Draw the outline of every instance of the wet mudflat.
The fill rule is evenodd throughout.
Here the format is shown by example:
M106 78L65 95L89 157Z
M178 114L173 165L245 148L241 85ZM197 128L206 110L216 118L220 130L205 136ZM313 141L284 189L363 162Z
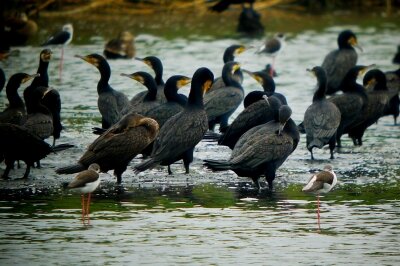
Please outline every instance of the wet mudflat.
M367 130L363 146L355 148L348 137L343 135L343 147L335 153L336 159L329 160L329 149L315 150L316 161L311 161L303 136L297 149L278 170L275 191L256 193L248 179L237 177L233 172L213 173L202 167L202 160L208 158L222 159L230 156L230 149L202 141L195 150L195 159L189 175L185 175L181 163L172 165L173 175L168 177L166 168L158 168L135 176L131 168L142 159L135 158L123 176L123 187L117 187L112 173L102 175L102 183L94 195L91 210L91 226L83 226L80 221L80 196L62 190L62 183L71 179L73 175L57 176L54 169L75 162L96 136L91 133L91 127L100 125L96 88L99 75L95 68L74 57L75 54L102 53L104 38L94 35L89 43L69 45L65 52L64 74L61 81L57 79L60 48L54 48L54 59L50 65L50 84L60 91L63 104L62 115L65 128L59 143L73 143L75 148L48 156L42 163L43 169L32 169L29 180L0 181L0 263L5 264L69 264L74 263L97 264L167 264L219 265L256 263L265 265L282 263L307 265L348 264L366 264L395 265L400 262L398 247L400 243L400 163L400 126L394 126L392 117L384 118ZM293 119L299 124L311 100L316 81L305 70L320 64L325 54L336 47L336 36L343 28L349 28L356 32L364 52L359 54L359 64L375 64L384 71L396 69L391 60L400 41L398 26L389 23L375 26L359 26L349 25L290 33L284 50L277 59L277 91L285 95L293 111ZM198 67L207 66L219 77L222 66L222 52L230 44L259 45L263 39L192 37L163 38L156 35L140 34L136 38L137 56L157 55L164 62L164 80L174 74L192 75ZM301 189L312 172L321 169L327 163L332 163L340 181L332 192L322 198L322 231L316 231L315 196L302 194ZM144 88L138 83L119 74L151 70L137 60L110 61L112 72L110 84L130 97ZM19 48L21 54L2 64L8 78L14 72L35 73L41 47L30 46ZM261 70L271 59L257 54L251 49L236 58L248 70ZM245 91L262 90L255 81L246 75L244 82ZM10 174L13 179L22 176L24 169L17 169ZM0 107L4 108L6 99L3 91L0 96ZM188 87L181 90L186 94L190 91ZM241 111L242 107L235 112L232 119ZM2 163L0 173L6 167Z

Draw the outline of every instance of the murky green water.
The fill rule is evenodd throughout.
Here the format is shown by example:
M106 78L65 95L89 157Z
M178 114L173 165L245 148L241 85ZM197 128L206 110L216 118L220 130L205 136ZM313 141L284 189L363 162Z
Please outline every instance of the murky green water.
M315 150L316 161L311 161L303 138L296 150L278 171L275 192L255 193L247 179L239 178L232 172L214 174L202 167L202 158L228 158L230 150L210 143L200 143L196 149L190 175L183 174L184 170L180 163L172 166L175 175L167 176L166 169L161 168L134 175L130 167L123 177L123 188L116 188L114 176L103 174L101 187L94 193L91 209L91 226L83 226L80 221L80 196L61 191L61 183L70 180L73 176L57 176L53 169L76 161L96 136L91 134L91 126L99 126L96 87L99 76L97 69L72 56L76 54L102 53L105 40L99 35L88 36L87 31L83 43L73 44L66 48L63 81L58 80L59 48L54 49L54 59L50 66L50 84L61 92L63 105L62 116L65 127L60 142L75 143L76 148L50 156L42 161L43 169L32 169L29 181L0 181L0 261L1 265L18 264L98 264L138 265L147 264L174 265L179 264L202 265L252 264L271 265L284 264L321 265L365 264L396 265L400 263L399 247L400 241L400 167L399 162L400 128L393 125L392 118L386 117L367 130L363 147L354 147L347 137L343 137L343 147L330 162L328 149ZM356 32L365 52L359 54L359 64L375 64L384 70L394 70L391 60L400 42L398 24L384 23L357 26L353 22L346 25L315 30L309 28L290 33L285 49L277 60L277 90L285 95L293 111L294 121L300 122L306 109L311 102L315 80L304 70L321 63L325 54L336 46L336 34L344 28L350 28ZM150 34L138 34L136 42L137 56L158 55L164 63L164 79L174 74L192 75L198 67L207 66L218 76L222 67L222 52L231 44L259 45L262 39L194 37L162 37L152 29ZM322 231L316 231L315 197L299 192L314 170L321 169L328 161L334 165L339 179L337 187L322 199ZM109 61L112 69L111 86L131 96L143 89L140 84L118 74L150 69L140 62L129 60ZM7 75L21 71L32 73L36 71L40 46L20 47L20 54L1 64ZM260 70L271 60L249 50L237 58L245 69ZM244 84L246 92L262 89L251 79L246 77ZM0 96L0 107L4 108L6 99L3 91ZM19 177L23 170L11 171L11 177ZM132 161L131 166L139 162L139 158ZM182 93L188 93L189 88L184 88Z

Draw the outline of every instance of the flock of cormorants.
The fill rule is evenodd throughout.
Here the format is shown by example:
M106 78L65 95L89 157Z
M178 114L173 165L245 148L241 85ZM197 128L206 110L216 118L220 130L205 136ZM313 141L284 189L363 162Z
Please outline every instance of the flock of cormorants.
M94 133L100 136L92 142L76 164L62 167L55 171L59 174L70 174L85 171L95 163L103 173L113 169L118 183L122 183L122 176L132 159L143 153L143 162L134 165L134 172L138 173L162 165L168 167L168 173L172 174L170 165L182 159L187 174L197 144L204 139L229 147L232 151L230 158L224 161L208 159L203 164L213 171L233 170L239 176L252 178L257 189L261 188L259 180L263 175L272 190L277 170L297 147L300 140L300 133L306 133L306 144L313 160L313 149L329 145L332 160L335 147L341 145L341 136L347 133L353 139L354 145L362 145L363 132L384 115L394 115L395 123L399 113L399 90L400 70L384 73L373 66L357 66L357 54L354 47L358 47L356 35L351 30L345 30L338 35L339 48L328 54L321 65L308 70L318 79L312 103L305 112L303 122L297 126L291 118L292 110L287 104L285 96L275 91L273 67L266 70L250 71L242 68L234 57L247 49L242 45L233 45L227 48L223 56L224 64L221 77L216 78L208 68L202 67L196 70L192 77L173 75L164 83L162 77L163 67L159 58L153 56L137 59L147 64L155 71L155 77L143 71L121 75L142 83L148 89L130 99L124 94L112 88L109 83L111 70L106 58L99 54L79 55L75 56L99 69L100 76L97 86L98 106L101 116L101 127L94 128ZM50 49L43 49L40 54L37 74L16 73L9 78L6 87L8 106L0 115L0 157L7 167L1 178L7 179L11 170L21 161L26 163L26 171L23 178L27 178L31 167L40 167L40 160L52 152L68 149L73 145L55 143L63 129L60 116L61 102L58 91L49 87L48 67L52 54ZM246 95L242 86L244 74L249 75L262 85L264 91L254 91ZM245 109L229 124L229 118L243 102ZM260 52L276 53L278 49L268 42ZM190 83L191 87L188 97L178 93L179 88ZM20 85L32 79L32 83L24 90L22 100L18 91ZM366 72L362 85L356 82L357 77ZM5 77L1 70L0 80L1 90L5 83ZM45 140L53 136L53 144L49 145ZM218 124L220 133L214 131ZM281 46L279 41L274 40L275 44ZM392 60L398 63L398 56Z

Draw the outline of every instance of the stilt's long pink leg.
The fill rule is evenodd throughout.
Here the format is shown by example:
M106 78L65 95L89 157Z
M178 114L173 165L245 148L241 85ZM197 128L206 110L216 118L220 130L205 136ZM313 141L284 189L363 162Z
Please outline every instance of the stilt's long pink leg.
M320 230L320 197L318 193L317 198L317 217L318 223L317 221L318 226L318 230Z
M88 197L87 204L86 213L88 224L90 224L90 218L89 213L90 207L91 193L88 193Z
M82 211L82 222L84 225L85 221L85 197L83 193L81 197Z

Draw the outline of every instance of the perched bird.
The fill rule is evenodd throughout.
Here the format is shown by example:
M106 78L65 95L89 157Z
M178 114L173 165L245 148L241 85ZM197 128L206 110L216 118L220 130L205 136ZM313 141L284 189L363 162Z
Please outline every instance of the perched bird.
M236 62L229 62L224 65L222 72L222 78L226 86L205 94L204 97L204 105L208 118L209 129L213 131L216 124L220 124L220 131L223 132L225 131L228 125L228 120L231 115L238 107L242 102L244 98L244 91L240 83L233 78L234 72L240 69L240 64Z
M386 76L381 70L377 69L372 69L366 73L363 79L363 84L367 91L368 101L365 109L360 118L360 122L355 125L356 126L351 126L348 132L353 141L354 145L362 145L362 139L365 132L368 127L376 123L380 117L386 115L387 111L390 107L390 105L392 98L398 99L398 91L396 90L389 91L386 85ZM398 109L398 101L397 103L397 111ZM368 89L372 87L372 90Z
M246 50L246 47L242 45L231 45L225 49L223 56L223 61L224 65L229 62L234 61L235 61L235 56L237 56L242 53ZM214 81L212 86L208 92L207 90L207 94L215 89L221 88L226 86L222 78L223 77L219 77L214 80ZM234 73L233 78L242 85L243 79L243 75L239 68L238 70L237 69Z
M212 11L214 11L220 13L228 9L231 4L240 4L244 5L246 3L250 4L251 8L255 0L219 0L216 4L212 5L209 9Z
M355 46L362 51L361 47L358 44L356 35L352 31L348 30L343 30L338 36L338 49L332 51L326 55L321 66L326 72L328 81L327 86L327 94L332 94L340 90L340 86L342 81L348 72L352 67L356 66L358 55L354 48Z
M8 107L5 108L3 112L0 113L0 123L9 123L19 125L25 124L26 116L26 112L25 105L21 97L19 96L18 91L19 87L23 84L39 75L39 74L30 75L23 73L19 73L12 75L8 81L6 88L6 92L9 103Z
M163 78L163 65L161 61L158 57L154 56L147 56L149 57L141 58L135 58L135 59L144 63L150 67L155 73L155 77L154 78L156 82L158 91L157 96L157 100L163 103L166 102L165 96L163 92L164 86L165 84ZM134 105L134 102L142 100L144 96L147 92L143 91L145 92L138 93L131 101Z
M2 91L6 82L6 77L4 72L2 68L0 68L0 92Z
M317 79L317 88L314 94L312 103L306 110L304 116L304 126L306 134L306 145L311 154L311 159L314 160L313 151L312 151L314 147L321 149L324 145L329 144L331 159L334 159L333 153L336 142L336 133L340 124L341 116L340 110L338 108L335 104L326 100L327 79L325 70L321 67L317 66L309 70Z
M178 90L191 82L191 78L185 76L179 75L172 76L166 81L164 89L164 93L168 102L159 105L154 108L147 111L145 115L156 120L161 128L169 118L182 111L186 105L188 100L186 96L182 94L178 94Z
M0 123L0 155L2 155L5 161L6 168L2 176L3 179L8 179L10 170L13 168L15 161L20 160L25 162L26 166L26 170L22 178L26 179L29 176L30 170L34 163L44 158L50 153L64 150L74 146L73 145L63 144L52 147L37 136L27 131L28 130L21 126L5 123Z
M275 71L275 61L277 56L283 49L285 45L285 41L286 35L283 33L277 33L273 38L269 39L266 40L262 46L258 49L257 53L262 53L266 54L271 57L272 57L272 61L269 75L272 76Z
M261 189L259 181L260 176L264 175L271 191L273 188L273 182L276 176L276 171L285 161L288 157L297 147L299 140L299 134L296 125L290 118L292 112L289 106L283 105L279 108L279 112L275 117L275 119L269 122L252 128L242 135L236 144L232 152L230 159L226 161L210 160L204 160L205 166L215 171L233 170L238 176L247 177L252 179L257 189Z
M214 77L211 71L205 67L197 69L192 78L191 88L187 104L183 110L166 121L160 131L158 136L155 141L152 153L150 158L134 167L135 174L153 168L158 165L168 165L168 174L172 174L170 167L171 164L182 159L186 172L189 173L189 166L193 159L193 154L195 146L200 142L208 128L207 121L207 114L204 109L203 100L203 94L211 87Z
M43 49L40 54L38 70L37 71L40 75L36 77L28 87L24 91L24 98L27 111L28 115L29 114L33 113L33 105L37 105L39 103L34 102L33 98L35 97L39 99L40 103L44 106L51 112L52 118L52 126L53 130L51 134L53 137L53 147L55 144L57 139L59 139L63 127L61 123L61 100L59 92L56 89L49 87L49 83L48 68L52 55L52 51L49 49ZM40 95L34 96L32 94L40 92L40 91L44 94ZM39 87L43 87L38 91L34 91Z
M398 45L396 54L394 56L392 60L393 64L400 64L400 45Z
M30 108L30 113L27 115L25 123L23 125L29 132L36 135L43 140L48 138L52 135L53 131L53 119L52 114L48 108L41 103L42 96L47 94L48 89L44 87L38 87L34 88L30 95L31 104Z
M325 165L323 171L322 171L315 174L311 177L306 186L303 187L302 191L308 193L316 193L317 195L317 220L318 228L320 231L320 194L329 192L336 184L337 182L337 177L333 170L333 169L332 165Z
M273 96L276 98L280 100L283 105L287 105L287 101L285 96L282 94L275 91L276 87L275 83L273 79L267 72L263 71L252 72L247 70L243 69L243 72L247 73L261 85L266 96L271 97L269 96ZM255 91L251 92L245 97L244 101L244 105L245 107L248 105L246 97L251 97L250 95Z
M90 219L89 215L90 207L91 193L99 186L100 182L100 175L99 177L100 170L100 166L95 163L89 165L88 169L82 171L77 175L75 177L67 186L68 189L79 191L82 195L81 194L82 216L82 223L85 224L85 223L90 224ZM89 194L86 201L85 203L85 194Z
M364 87L356 82L358 76L359 76L366 72L369 66L355 66L349 70L341 83L340 88L344 93L330 97L328 100L336 105L340 111L341 115L340 123L336 135L336 142L338 147L341 147L341 136L346 133L348 133L348 130L356 125L361 121L362 117L368 102L368 97L365 91Z
M111 74L111 69L108 63L104 57L98 54L92 54L84 56L75 55L79 58L95 66L99 71L101 76L97 86L98 98L98 108L102 116L102 128L108 129L108 128L116 123L121 119L122 115L125 111L130 105L129 99L121 92L115 90L109 85L109 81Z
M282 105L281 101L273 96L268 97L263 94L255 103L251 104L244 109L235 119L229 126L219 139L218 142L221 145L227 146L232 150L235 146L235 145L241 136L250 129L254 127L268 122L274 119L275 115L278 111L281 105Z
M123 31L116 38L109 41L105 44L105 47L103 52L105 57L108 59L130 59L134 57L135 56L135 52L134 37L129 31Z
M87 150L81 157L76 164L60 168L55 171L59 174L70 174L79 172L85 170L90 164L97 163L100 167L102 172L107 172L110 170L114 170L114 174L117 178L117 182L119 185L122 181L122 175L130 161L153 141L157 135L159 130L158 123L152 119L135 113L131 113L126 115L119 121L90 144Z
M59 70L59 77L61 80L62 71L64 56L64 46L68 45L72 40L73 38L73 25L71 24L65 24L62 28L62 30L56 33L50 37L48 39L45 43L42 44L42 46L53 45L61 45L61 56Z
M145 115L148 111L153 109L161 104L161 102L157 101L157 95L158 91L157 89L157 85L153 77L147 72L140 71L130 74L126 74L122 73L121 75L132 79L137 81L143 85L147 88L147 94L143 97L142 101L135 101L135 95L130 103L130 107L125 109L123 112L123 114L130 112L135 112L139 114Z

